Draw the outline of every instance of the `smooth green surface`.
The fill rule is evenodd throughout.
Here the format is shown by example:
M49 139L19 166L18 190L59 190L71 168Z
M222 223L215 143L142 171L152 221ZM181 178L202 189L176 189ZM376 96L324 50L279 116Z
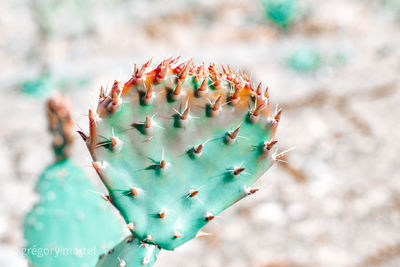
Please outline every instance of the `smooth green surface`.
M37 267L52 267L56 266L67 267L75 266L80 267L95 265L100 253L104 252L117 243L121 235L121 227L109 210L104 209L105 202L93 192L97 189L92 185L83 171L68 159L63 161L55 163L47 168L40 177L37 183L36 188L40 196L40 200L26 216L24 224L24 235L27 243L25 253L30 263Z
M145 244L141 242L137 239L132 237L128 237L122 241L111 250L105 254L101 256L96 266L97 267L137 267L142 266L151 267L155 263L157 254L159 253L160 249L153 245L149 244Z

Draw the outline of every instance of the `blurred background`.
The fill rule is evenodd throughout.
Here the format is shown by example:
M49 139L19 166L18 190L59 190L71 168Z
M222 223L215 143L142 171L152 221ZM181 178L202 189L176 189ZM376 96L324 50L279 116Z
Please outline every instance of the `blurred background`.
M157 61L167 57L181 55L184 59L193 58L196 63L213 61L218 64L229 64L236 69L244 69L253 79L269 86L272 102L284 108L279 135L281 149L296 147L289 155L288 163L276 164L258 183L263 190L232 207L206 227L211 236L189 242L174 252L162 252L156 266L197 267L386 266L400 266L400 84L400 0L231 0L111 0L107 1L85 0L2 0L0 6L0 148L0 266L27 267L21 252L23 245L22 224L24 217L38 198L33 188L39 174L53 159L43 102L51 95L61 91L73 101L75 123L86 129L87 106L95 104L100 86L110 86L115 79L125 80L130 76L133 63L142 64L152 56ZM75 142L73 157L102 189L90 165L89 156L82 142Z

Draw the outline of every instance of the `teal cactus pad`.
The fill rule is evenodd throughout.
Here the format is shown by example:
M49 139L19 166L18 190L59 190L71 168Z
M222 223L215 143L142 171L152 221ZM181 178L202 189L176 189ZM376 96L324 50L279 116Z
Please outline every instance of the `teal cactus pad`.
M96 267L108 267L112 266L119 267L127 267L142 266L151 267L155 263L157 255L160 250L157 246L150 244L142 242L132 236L126 238L113 248L106 253L101 255L97 264Z
M31 265L37 267L52 267L56 266L67 267L73 266L82 267L86 266L90 267L95 265L100 254L110 248L117 243L121 235L122 227L108 210L104 210L104 201L92 192L95 188L90 182L84 172L69 159L55 163L47 168L40 177L36 186L37 190L40 195L40 200L26 216L24 224L24 235L27 243L25 252Z
M254 88L247 76L243 73L237 74L229 66L221 71L212 63L208 68L203 65L196 66L190 61L178 65L175 59L166 59L151 72L146 72L149 62L140 69L135 69L132 79L125 83L123 89L116 81L108 95L101 89L99 104L96 112L89 110L89 135L79 132L87 145L94 160L93 165L109 192L111 201L122 214L133 235L140 240L149 244L154 244L163 249L172 250L196 236L201 228L221 212L242 198L257 191L252 185L269 168L279 155L271 150L276 141L275 136L281 112L271 113L267 89Z

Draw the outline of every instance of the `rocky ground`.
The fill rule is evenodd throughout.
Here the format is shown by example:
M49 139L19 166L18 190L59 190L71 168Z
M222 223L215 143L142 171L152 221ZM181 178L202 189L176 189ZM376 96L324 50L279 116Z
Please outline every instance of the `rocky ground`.
M279 134L281 149L296 147L285 164L275 166L257 183L263 186L262 191L230 208L205 228L212 236L190 242L174 252L162 252L156 266L201 267L377 266L394 267L400 265L400 160L397 154L400 149L400 0L334 0L328 1L302 0L300 15L287 32L273 25L265 18L260 1L195 0L107 1L67 1L60 7L49 5L55 1L0 0L0 94L0 113L2 126L0 132L0 266L28 266L20 253L24 243L21 229L24 216L37 199L32 187L42 169L52 161L43 104L46 97L53 88L61 90L74 101L76 125L86 126L85 114L89 102L94 105L99 85L109 85L115 78L124 79L128 77L132 63L142 63L153 55L155 59L177 55L199 62L229 63L232 67L245 69L255 79L269 85L272 101L285 109ZM73 158L99 183L89 165L89 157L81 143L76 142ZM309 66L299 59L299 54L315 60L315 65ZM40 79L45 85L39 93L31 83Z

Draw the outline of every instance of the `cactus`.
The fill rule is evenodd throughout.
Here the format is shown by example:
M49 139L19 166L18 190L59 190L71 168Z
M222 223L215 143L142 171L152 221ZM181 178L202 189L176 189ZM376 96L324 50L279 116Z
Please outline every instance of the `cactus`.
M266 16L270 21L286 30L290 25L296 18L298 14L298 4L296 0L263 0L263 4Z
M68 267L73 266L94 266L98 258L97 252L111 248L116 242L121 234L122 228L112 214L104 210L104 203L92 191L96 189L90 182L84 172L68 158L69 154L69 149L73 141L73 131L74 125L70 115L67 100L61 96L57 96L48 101L47 108L50 130L54 134L53 147L56 157L56 162L44 170L36 185L40 200L26 216L24 224L24 234L27 244L25 252L31 266L41 267L54 266Z
M146 254L137 246L131 247L130 257L128 248L123 248L130 242L123 242L100 260L97 266L151 266L159 249L171 250L202 234L199 230L224 210L239 200L259 190L250 186L277 160L284 156L273 148L277 142L275 138L281 111L271 112L268 90L261 87L261 83L254 89L246 73L237 73L228 66L219 70L213 62L207 67L203 64L196 66L191 60L178 64L178 58L170 58L161 62L155 69L148 71L151 59L140 68L135 67L132 77L123 85L116 80L108 93L101 87L97 110L89 110L89 134L79 131L93 159L93 166L108 190L107 199L119 210L132 234L131 238L135 243L152 248L141 261L136 257Z

